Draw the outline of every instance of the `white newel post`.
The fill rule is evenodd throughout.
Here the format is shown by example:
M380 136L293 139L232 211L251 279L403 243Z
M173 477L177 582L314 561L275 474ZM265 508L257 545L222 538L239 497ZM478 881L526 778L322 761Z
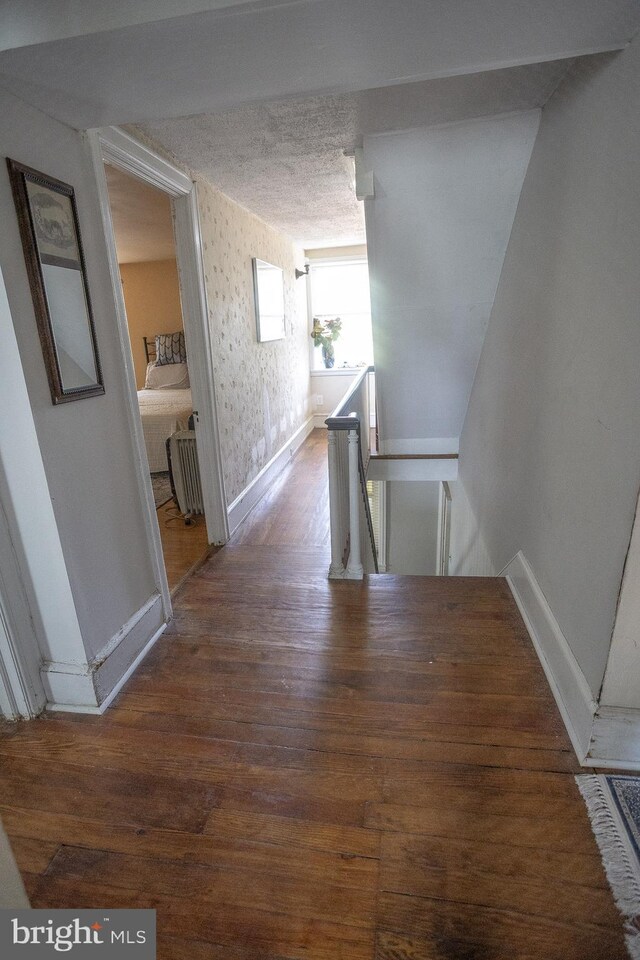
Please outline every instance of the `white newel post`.
M346 579L362 579L364 573L361 558L360 533L360 515L359 500L360 496L359 481L359 448L360 440L357 430L348 430L348 437L349 499L349 543L350 549L346 573Z
M333 579L363 579L364 573L362 558L367 553L366 536L369 531L369 517L360 475L361 463L368 464L369 454L369 430L368 377L373 368L369 367L360 373L334 412L325 422L328 429L328 452L331 554L329 577ZM361 535L366 540L362 544Z
M329 572L329 578L344 578L344 569L342 559L344 544L341 543L340 504L340 481L337 442L338 436L336 431L328 430L328 459L330 515L331 549L331 561Z

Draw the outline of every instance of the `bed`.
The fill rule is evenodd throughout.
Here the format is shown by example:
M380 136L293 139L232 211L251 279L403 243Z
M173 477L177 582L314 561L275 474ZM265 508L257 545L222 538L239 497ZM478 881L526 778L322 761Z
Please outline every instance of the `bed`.
M175 431L188 429L188 421L193 411L193 407L186 360L157 365L151 340L145 339L145 349L148 361L145 388L137 392L146 450L151 474L168 471L166 448L166 441Z

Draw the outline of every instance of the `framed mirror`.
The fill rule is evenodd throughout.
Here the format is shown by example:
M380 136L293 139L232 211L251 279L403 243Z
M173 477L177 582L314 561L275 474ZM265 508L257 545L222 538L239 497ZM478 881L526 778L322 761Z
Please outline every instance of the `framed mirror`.
M57 404L104 393L77 215L74 191L72 187L12 160L7 161L33 302L53 403Z
M283 269L254 257L252 261L253 267L254 290L257 331L257 338L259 342L271 341L284 338L285 334L284 285L284 273Z

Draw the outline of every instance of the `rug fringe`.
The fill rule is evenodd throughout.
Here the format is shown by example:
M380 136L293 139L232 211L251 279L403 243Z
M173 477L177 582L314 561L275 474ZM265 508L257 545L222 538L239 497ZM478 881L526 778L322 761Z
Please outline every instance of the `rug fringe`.
M613 893L616 906L625 919L625 937L628 950L633 960L640 960L640 930L637 925L640 914L640 879L631 859L626 845L620 834L620 827L612 812L611 801L604 785L598 775L577 775L575 779L587 807L594 833L601 855L607 878Z

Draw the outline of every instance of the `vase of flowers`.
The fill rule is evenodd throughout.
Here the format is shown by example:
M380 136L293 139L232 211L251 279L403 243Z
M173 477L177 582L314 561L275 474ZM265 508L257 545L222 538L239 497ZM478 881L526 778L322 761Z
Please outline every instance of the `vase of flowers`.
M323 323L317 318L314 318L311 334L315 346L322 346L322 355L325 368L329 369L333 368L335 361L335 354L334 341L339 337L342 325L340 317L336 317Z

